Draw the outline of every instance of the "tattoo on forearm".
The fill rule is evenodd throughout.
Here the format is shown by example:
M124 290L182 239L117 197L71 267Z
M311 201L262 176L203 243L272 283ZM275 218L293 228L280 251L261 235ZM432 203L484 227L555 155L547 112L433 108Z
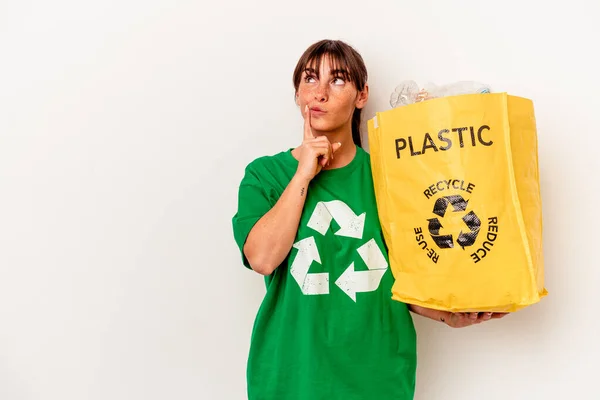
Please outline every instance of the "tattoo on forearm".
M305 190L304 186L302 189L301 187L301 196L304 196Z

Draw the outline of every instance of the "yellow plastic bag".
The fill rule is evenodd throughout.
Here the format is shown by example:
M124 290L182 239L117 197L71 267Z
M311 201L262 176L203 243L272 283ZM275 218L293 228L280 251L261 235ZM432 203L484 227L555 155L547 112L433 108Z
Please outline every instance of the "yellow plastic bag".
M538 302L545 294L542 243L542 216L537 155L537 133L532 100L500 93L464 95L439 98L379 112L368 122L369 144L376 198L383 231L390 253L390 266L394 275L393 299L430 308L452 311L514 311Z

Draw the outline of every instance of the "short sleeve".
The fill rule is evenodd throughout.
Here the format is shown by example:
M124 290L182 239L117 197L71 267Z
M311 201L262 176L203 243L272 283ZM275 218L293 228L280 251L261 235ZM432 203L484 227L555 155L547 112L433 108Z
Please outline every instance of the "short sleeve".
M250 164L246 169L244 176L240 184L238 192L238 206L237 211L232 220L234 237L241 253L242 261L246 267L251 269L249 262L244 254L243 249L247 238L254 225L273 207L265 189L261 183L258 176Z

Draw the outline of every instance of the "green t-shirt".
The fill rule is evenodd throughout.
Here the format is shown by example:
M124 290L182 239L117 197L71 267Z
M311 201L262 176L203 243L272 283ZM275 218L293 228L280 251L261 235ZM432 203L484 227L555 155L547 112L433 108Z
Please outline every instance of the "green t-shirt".
M337 169L321 171L310 183L294 245L284 262L269 276L265 277L266 293L254 323L247 369L248 396L249 400L355 400L398 400L413 399L416 369L416 335L411 315L406 305L391 299L392 275L377 212L369 155L358 146L356 155L348 165ZM289 150L272 156L261 157L248 165L239 188L239 206L233 221L234 236L242 254L243 264L250 267L242 249L248 234L256 222L273 207L296 172L298 163Z

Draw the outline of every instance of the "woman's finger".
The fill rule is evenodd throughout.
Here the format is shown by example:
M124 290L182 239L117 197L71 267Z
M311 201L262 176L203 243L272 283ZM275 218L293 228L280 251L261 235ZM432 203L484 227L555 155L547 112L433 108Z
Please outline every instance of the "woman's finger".
M304 141L311 139L314 139L314 137L311 126L311 119L310 110L308 106L308 105L305 106L304 117L304 132L303 137Z
M327 165L331 157L331 150L330 146L326 143L311 143L310 145L313 150L315 157L319 159L319 163L323 168Z
M341 147L341 143L339 142L337 142L332 144L332 157L333 159L333 154Z

